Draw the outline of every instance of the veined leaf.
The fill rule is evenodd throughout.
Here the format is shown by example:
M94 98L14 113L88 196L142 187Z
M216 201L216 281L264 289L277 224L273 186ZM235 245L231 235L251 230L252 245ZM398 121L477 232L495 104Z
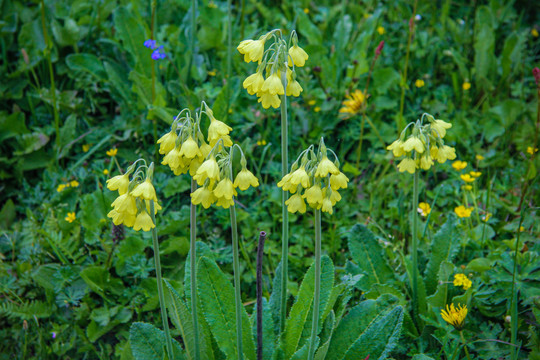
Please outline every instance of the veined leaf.
M132 323L130 330L130 342L133 356L137 360L163 360L166 355L166 341L164 332L151 324L139 322ZM185 359L182 349L176 340L172 339L173 344L174 360L181 360Z

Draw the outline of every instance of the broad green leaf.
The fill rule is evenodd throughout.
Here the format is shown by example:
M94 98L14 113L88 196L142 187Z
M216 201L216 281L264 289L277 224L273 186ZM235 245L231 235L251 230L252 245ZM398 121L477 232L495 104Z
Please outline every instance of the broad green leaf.
M350 311L339 323L332 336L326 360L356 359L365 359L369 354L371 359L384 359L396 344L400 333L403 320L403 308L400 306L396 306L397 299L389 295L384 295L376 300L367 300L354 307Z
M281 289L281 277L282 263L281 260L275 270L275 275L273 280L272 293L270 294L269 305L272 316L275 326L275 330L276 336L279 332L280 313Z
M413 356L412 360L434 360L433 358L428 356L424 354L417 354Z
M482 83L489 78L494 77L495 73L496 60L494 55L495 47L495 42L494 19L489 6L478 6L475 17L474 36L475 41L474 44L475 55L474 62L478 84Z
M368 230L364 225L357 224L349 231L348 240L349 247L353 259L365 274L367 276L363 280L370 284L380 283L384 284L395 281L395 276L393 271L388 264L386 257L383 254L383 249L376 239L372 232Z
M430 306L439 308L444 307L447 303L448 290L449 282L451 276L454 271L454 265L447 261L443 261L440 266L438 273L437 280L438 285L435 293L427 298L427 301Z
M235 300L234 289L227 277L218 267L213 260L203 257L198 262L197 276L198 280L198 293L204 309L204 315L220 349L224 352L227 358L234 359L238 359L238 350L236 344L236 325ZM242 305L242 338L245 359L256 359L255 346L248 317Z
M426 291L428 295L432 295L436 291L438 282L438 273L442 262L446 261L451 262L459 249L459 238L460 234L456 225L456 218L452 213L446 222L434 236L431 245L429 260L426 268L424 280L425 278Z
M106 72L100 59L92 54L80 53L82 54L70 54L66 59L66 63L70 70L77 72L83 72L87 73L100 80L106 79Z
M297 350L303 346L303 342L309 338L309 333L311 329L313 300L314 293L315 268L313 264L308 270L303 280L297 296L296 300L291 309L285 325L285 331L284 346L285 358L289 359ZM322 326L322 317L332 291L334 279L334 268L331 259L327 256L321 257L321 283L320 294L319 317L319 330ZM307 330L307 333L303 330Z
M129 338L133 355L136 360L163 360L166 355L166 346L165 333L151 324L139 322L132 323L130 330L130 338ZM176 340L172 339L174 356L173 360L181 360L185 359L182 349Z
M320 337L322 345L318 348L314 358L316 360L324 360L327 354L328 350L332 337L334 329L335 323L335 316L333 310L325 320L325 324L323 326L323 330Z
M276 339L276 335L274 331L274 322L272 318L272 313L268 302L264 296L262 300L263 306L263 318L262 322L263 334L263 354L262 359L271 359L274 352ZM255 305L255 307L251 319L253 334L256 344L258 340L257 337L257 309Z

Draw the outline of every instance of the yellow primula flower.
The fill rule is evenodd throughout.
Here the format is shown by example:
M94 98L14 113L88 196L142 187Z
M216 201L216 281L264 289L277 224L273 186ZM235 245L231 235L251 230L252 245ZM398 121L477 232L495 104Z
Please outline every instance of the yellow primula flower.
M331 199L327 196L326 195L323 199L321 209L322 212L326 212L330 214L333 214L333 205Z
M433 146L431 147L430 151L432 158L436 159L439 163L443 163L447 160L453 160L456 158L455 149L449 146L445 145L444 145L440 148Z
M296 188L297 186L301 184L303 188L307 188L310 186L309 181L309 177L306 171L304 166L301 166L300 168L291 173L291 176L289 180L292 186Z
M154 200L154 202L157 202L157 198L155 190L149 178L146 179L146 180L138 185L131 191L131 195L135 197L140 197L146 200Z
M250 186L255 187L259 186L259 182L257 178L246 168L243 168L236 176L236 177L233 184L235 188L238 188L243 191L247 190Z
M414 174L416 170L417 166L416 161L410 158L404 158L398 165L398 169L401 173L406 171L410 173L410 174Z
M340 171L334 163L328 159L326 155L324 155L318 165L315 173L315 177L323 178L327 176L330 172L330 174L339 175Z
M219 182L214 190L214 194L218 199L223 197L224 198L228 200L230 200L235 196L238 194L234 188L233 182L227 177L226 177Z
M175 148L176 139L177 139L176 131L171 131L160 138L157 142L160 146L159 151L160 154L166 154L168 153Z
M197 170L195 176L193 177L201 187L203 185L206 179L209 179L217 181L219 180L219 166L217 163L216 159L212 156L201 164L201 165Z
M261 103L264 109L267 109L271 107L276 108L280 107L281 101L278 95L273 95L267 92L261 92L263 93L258 93L257 96L259 96L258 102Z
M135 197L130 194L131 193L127 193L122 195L121 195L115 199L115 200L111 205L117 212L122 213L127 213L135 215L137 212L137 208L136 204Z
M474 208L468 208L462 205L460 205L454 209L454 211L458 217L463 218L467 218L471 216L473 209Z
M105 153L109 156L113 157L117 155L118 149L114 148L110 149Z
M334 190L338 190L342 188L347 188L349 179L341 172L340 171L338 175L332 174L330 177L330 187Z
M68 212L67 217L66 215L65 219L67 222L71 223L76 220L76 216L75 212Z
M288 211L292 213L296 213L297 211L301 213L305 213L306 211L306 205L302 197L297 193L290 197L285 203L287 205Z
M187 140L182 143L179 154L182 156L186 157L188 159L192 159L198 156L201 157L203 156L197 144L194 139L190 136L189 136Z
M323 194L322 190L319 185L313 185L312 187L308 188L305 192L303 196L307 201L309 205L319 210L322 205L323 199Z
M342 198L338 191L332 191L332 189L325 189L330 193L329 198L332 204L333 207L337 202L341 200Z
M206 187L201 187L194 191L190 196L191 196L191 200L194 205L202 204L202 205L205 209L209 208L212 204L216 202L217 199L213 192L207 187L205 186Z
M457 287L460 286L462 286L464 290L465 290L469 289L472 285L472 283L466 275L462 274L457 274L454 276L453 285Z
M458 160L457 160L452 163L452 166L455 170L460 171L464 169L467 165L467 162Z
M441 315L444 320L449 324L453 326L456 330L461 331L463 327L466 316L468 311L466 305L460 305L456 308L452 303L449 307L447 304L446 311L441 309Z
M145 231L149 231L155 227L155 225L152 220L151 216L145 211L141 211L136 217L133 227L134 230L137 231L141 230Z
M418 204L418 208L417 211L422 215L420 216L426 217L430 214L431 210L431 208L429 204L425 202L421 202Z
M462 180L468 183L474 182L475 180L476 179L469 174L461 174L460 177Z
M134 214L129 213L125 212L118 212L116 209L112 209L107 215L107 217L112 218L114 224L118 226L119 225L123 224L129 227L133 227L134 223L135 223L136 215Z
M178 147L175 147L165 155L161 164L164 165L169 165L169 166L173 171L179 167L183 166L183 160L181 156L180 155L180 151Z
M300 47L295 44L290 48L288 52L293 61L295 66L301 67L304 66L306 61L309 57L307 53Z
M264 93L268 93L271 95L283 95L285 94L282 81L278 73L276 72L275 72L269 76L264 82L261 91Z
M433 160L429 154L425 153L420 159L420 168L424 169L422 170L427 170L431 168L434 164Z
M245 79L243 83L243 87L247 90L250 95L253 95L261 91L263 85L265 81L261 71L259 71L254 74L251 75Z
M415 82L415 86L418 88L420 88L424 86L425 84L424 80L420 79L417 79Z
M248 63L251 61L256 62L261 62L264 51L265 38L258 40L244 40L238 45L237 50L242 54L244 54L244 61Z
M119 194L122 195L126 194L128 190L129 184L129 174L126 174L122 175L118 175L106 181L107 187L110 191L118 190Z
M293 96L298 97L303 90L303 89L299 83L295 80L294 80L287 83L286 94L288 96Z
M228 135L232 128L223 122L214 118L212 112L208 112L210 117L211 121L210 125L208 129L208 141L210 146L213 147L217 143L219 139L223 139L224 146L228 147L232 146L232 142L229 135ZM209 111L209 109L206 110Z
M357 89L349 95L345 95L347 99L342 102L342 107L339 111L340 114L344 114L346 118L352 117L354 115L358 113L362 110L365 105L366 95L363 91Z
M434 120L431 124L431 129L442 138L444 138L446 134L446 130L451 128L453 124L444 121L442 120Z
M390 150L392 151L394 156L397 157L399 157L405 155L405 151L403 148L403 142L399 139L396 140L385 149Z
M227 199L224 197L219 197L221 198L217 198L216 205L225 208L223 209L227 209L235 204L233 199Z
M425 149L424 143L423 143L421 139L415 136L410 136L403 144L403 150L406 152L410 152L414 149L415 150L419 153L423 153Z

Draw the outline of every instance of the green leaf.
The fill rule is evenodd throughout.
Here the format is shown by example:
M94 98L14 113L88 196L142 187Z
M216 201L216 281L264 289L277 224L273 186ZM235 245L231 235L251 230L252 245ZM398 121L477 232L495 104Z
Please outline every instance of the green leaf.
M495 42L494 19L489 6L481 6L477 9L475 17L474 36L475 41L474 44L475 56L474 61L477 79L477 83L480 85L486 80L495 76L495 72L496 60L494 55L495 47Z
M204 309L204 315L215 338L219 348L224 352L227 358L232 359L238 359L238 352L236 344L236 329L235 298L234 289L227 277L212 260L202 256L198 263L197 275L198 281L198 293ZM247 359L256 360L255 347L248 316L242 305L242 336L244 355Z
M0 229L7 229L10 227L14 220L16 215L15 207L13 201L9 198L4 204L1 209L0 212Z
M165 333L151 324L139 322L132 323L130 330L130 342L133 356L137 360L163 360L166 355L166 346ZM172 339L173 344L174 360L181 360L185 359L182 349L176 340Z
M404 311L401 306L396 306L397 299L393 296L385 295L376 300L366 300L355 307L341 320L332 337L326 360L356 359L365 359L368 355L373 359L384 359L394 347L397 343L400 334Z
M107 300L108 298L105 294L106 291L109 291L113 293L117 293L122 292L124 288L120 279L115 278L111 278L110 274L106 268L102 266L89 266L81 271L81 277L92 290Z
M276 335L274 331L274 322L272 318L272 313L268 302L264 296L262 300L263 308L263 317L262 321L263 335L263 359L271 359L274 352L276 340ZM254 338L257 344L257 309L256 306L251 318L253 333Z
M447 303L448 289L449 284L448 283L450 278L454 271L454 265L447 261L443 261L440 266L437 277L438 281L437 289L435 293L427 298L427 302L428 302L430 306L438 308L444 307Z
M359 266L366 276L363 280L370 284L378 283L383 284L394 281L395 277L394 273L388 264L386 257L383 256L383 249L371 231L369 231L364 225L357 224L349 231L348 238L348 243L353 259Z
M425 282L427 295L431 295L436 291L438 282L438 273L442 262L446 261L451 262L459 249L459 233L456 226L456 218L452 213L446 222L434 236L431 243L430 258L425 271Z
M493 261L486 258L478 258L470 261L466 268L466 272L473 271L481 273L491 269L494 265Z
M373 71L373 77L374 87L378 93L382 94L386 94L390 88L394 88L398 86L401 78L398 72L392 67L387 67L383 68L378 68Z
M413 356L412 360L434 360L433 358L428 356L424 354L417 354Z
M291 309L285 325L285 331L284 346L285 358L288 359L307 342L311 330L312 316L312 311L314 292L315 268L313 264L306 273L299 290L296 300ZM334 278L334 268L331 259L327 256L321 257L321 283L320 294L319 317L319 326L321 329L323 320L322 316L329 300L333 288Z
M83 72L87 73L91 75L99 80L106 80L106 72L104 66L99 58L92 54L81 53L79 54L70 54L66 59L66 63L70 70L77 72Z

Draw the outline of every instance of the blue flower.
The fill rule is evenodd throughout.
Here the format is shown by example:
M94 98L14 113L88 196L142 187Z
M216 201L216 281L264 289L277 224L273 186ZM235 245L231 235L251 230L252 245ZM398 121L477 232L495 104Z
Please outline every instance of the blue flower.
M153 60L158 60L163 59L167 56L166 55L163 51L163 46L159 46L158 48L154 50L151 56Z
M144 46L151 49L155 49L157 46L156 41L151 39L149 39L144 42Z

